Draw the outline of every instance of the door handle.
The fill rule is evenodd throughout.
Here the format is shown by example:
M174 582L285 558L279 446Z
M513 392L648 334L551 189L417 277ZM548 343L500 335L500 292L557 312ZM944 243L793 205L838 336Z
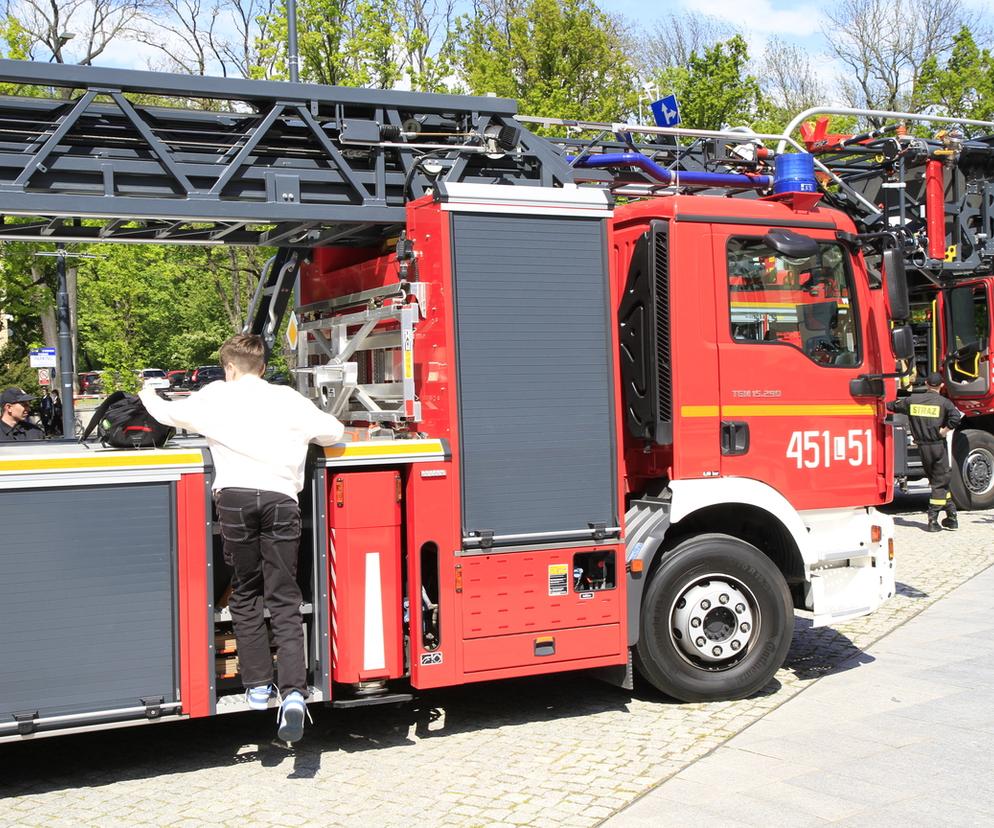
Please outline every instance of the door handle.
M745 455L749 449L749 424L741 421L722 421L721 426L721 455L726 456Z

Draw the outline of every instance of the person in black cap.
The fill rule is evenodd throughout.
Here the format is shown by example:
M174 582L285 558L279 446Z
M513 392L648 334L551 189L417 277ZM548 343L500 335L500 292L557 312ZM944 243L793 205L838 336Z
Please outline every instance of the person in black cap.
M0 442L40 440L44 438L44 432L36 425L28 420L30 412L30 404L35 398L16 387L7 387L0 396Z
M941 525L948 529L958 529L957 511L948 489L951 473L945 435L960 422L963 416L948 398L941 396L939 392L943 379L937 371L927 375L925 391L915 391L911 395L887 404L887 410L908 415L912 435L919 448L924 469L931 487L926 531L937 532L942 529L938 521L938 514L944 509L947 514Z

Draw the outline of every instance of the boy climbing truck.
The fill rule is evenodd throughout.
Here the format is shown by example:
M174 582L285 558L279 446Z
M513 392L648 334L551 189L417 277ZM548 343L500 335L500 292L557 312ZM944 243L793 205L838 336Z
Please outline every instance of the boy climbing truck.
M892 496L893 436L885 406L896 394L896 361L913 358L904 258L884 249L883 278L867 269L863 249L874 250L845 211L825 206L809 154L773 151L768 144L791 136L693 132L679 153L674 130L607 125L625 141L572 148L531 134L512 101L0 61L0 81L74 90L68 100L0 98L4 214L29 218L0 225L5 240L255 244L278 247L260 282L245 328L274 347L293 300L287 331L297 389L347 426L344 442L313 453L304 473L299 570L309 699L340 707L401 702L432 688L583 669L630 688L633 668L676 700L699 701L742 698L766 687L787 656L797 610L823 626L870 613L894 593L893 521L876 510ZM154 451L116 450L64 442L0 447L0 515L8 542L0 556L0 740L244 711L227 594L230 578L210 497L212 462L206 441L189 435ZM176 107L133 105L130 92L175 99ZM110 530L80 537L70 530L83 517ZM63 517L39 542L36 526L51 513ZM218 105L184 110L190 98L210 98Z

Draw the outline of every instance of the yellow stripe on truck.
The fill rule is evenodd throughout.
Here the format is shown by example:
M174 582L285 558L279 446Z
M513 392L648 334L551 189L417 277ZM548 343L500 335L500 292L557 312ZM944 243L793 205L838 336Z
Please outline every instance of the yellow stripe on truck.
M681 407L681 415L688 418L725 416L734 417L765 416L848 416L875 415L875 408L871 405L849 404L802 405L798 404L757 404L753 405L699 406L686 405Z
M387 457L401 455L424 454L443 454L444 450L440 441L428 441L424 442L412 441L399 442L382 445L352 445L348 444L331 446L324 449L325 457L331 459L354 457Z
M10 459L0 459L0 473L7 472L116 468L183 466L203 466L203 456L198 452L176 454L153 451L136 454L116 454L110 453L84 457L41 457Z

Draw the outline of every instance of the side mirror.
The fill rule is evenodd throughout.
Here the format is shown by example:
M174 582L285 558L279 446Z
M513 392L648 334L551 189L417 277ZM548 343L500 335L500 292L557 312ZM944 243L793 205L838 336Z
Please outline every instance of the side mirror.
M819 251L818 242L813 238L785 229L771 229L763 238L766 244L785 257L793 259L804 259L817 255Z
M887 291L889 315L891 320L903 322L910 318L910 309L906 271L903 258L898 250L894 248L889 248L883 251L883 266Z
M891 333L893 352L896 359L903 360L908 360L913 359L915 354L914 349L913 333L911 327L907 325L901 325L893 329Z

